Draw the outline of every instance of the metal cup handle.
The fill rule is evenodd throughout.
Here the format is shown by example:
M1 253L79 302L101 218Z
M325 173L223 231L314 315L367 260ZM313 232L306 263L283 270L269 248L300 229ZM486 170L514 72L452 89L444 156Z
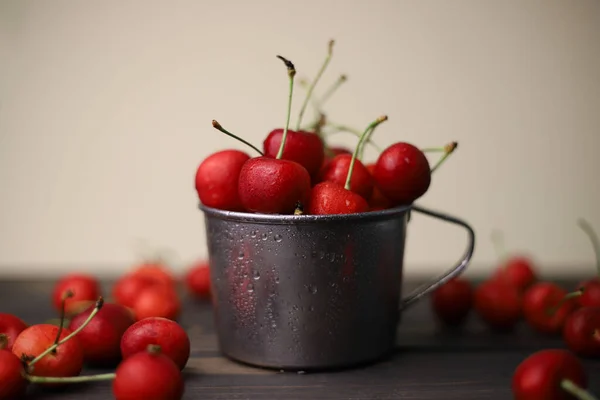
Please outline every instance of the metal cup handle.
M466 229L469 236L467 249L461 261L451 269L446 272L432 281L421 286L415 290L400 302L400 310L402 311L414 304L424 296L433 291L453 278L457 276L465 270L471 259L475 248L475 234L470 225L460 219L426 209L413 205L410 211L415 211L429 216L438 219L458 225Z

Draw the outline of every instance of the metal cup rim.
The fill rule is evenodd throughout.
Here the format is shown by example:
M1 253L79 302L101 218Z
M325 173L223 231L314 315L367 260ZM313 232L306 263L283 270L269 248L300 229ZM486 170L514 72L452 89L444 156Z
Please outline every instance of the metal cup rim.
M411 210L412 205L399 206L383 210L369 211L361 213L345 214L319 215L292 215L251 213L247 212L229 211L209 207L199 202L198 208L208 216L231 221L242 223L271 224L286 224L290 225L299 224L319 224L335 222L355 223L382 220L398 217Z

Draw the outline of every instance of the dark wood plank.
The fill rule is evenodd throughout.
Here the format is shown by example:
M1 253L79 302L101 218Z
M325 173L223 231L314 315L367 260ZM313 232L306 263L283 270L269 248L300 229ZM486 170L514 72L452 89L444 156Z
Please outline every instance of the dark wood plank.
M506 399L511 397L510 382L513 370L522 359L535 350L550 347L564 347L559 338L547 337L534 334L522 323L515 332L508 334L495 334L489 331L472 315L464 329L454 331L440 330L432 317L427 299L407 311L398 329L398 347L396 353L389 359L370 366L337 372L301 374L265 370L241 365L220 356L214 331L210 306L205 302L192 301L186 297L180 323L187 329L192 345L192 354L186 372L186 399L397 399ZM57 316L48 300L52 289L52 282L0 282L0 311L17 314L29 323L38 323ZM37 392L35 399L111 399L110 383L96 383L73 387L64 392ZM600 362L586 360L593 392L600 392L600 367ZM106 372L101 370L87 370L83 373ZM416 284L408 282L407 289Z

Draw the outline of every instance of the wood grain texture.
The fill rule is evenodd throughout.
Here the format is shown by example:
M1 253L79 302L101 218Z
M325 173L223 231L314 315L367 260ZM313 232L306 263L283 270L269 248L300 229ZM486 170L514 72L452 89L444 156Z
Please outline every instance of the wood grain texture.
M564 348L560 338L541 336L533 333L523 323L511 334L495 334L490 332L472 315L464 329L449 331L438 328L431 314L427 298L406 312L398 328L397 351L392 357L379 363L355 369L325 373L284 373L250 367L229 360L219 355L217 338L214 333L211 310L208 304L184 298L184 311L180 321L191 338L192 354L185 373L186 379L185 399L226 400L245 399L253 400L336 399L354 400L363 399L479 399L511 399L510 382L513 370L521 360L534 351L547 347ZM0 281L0 311L17 314L30 324L43 322L56 316L48 300L52 289L52 282L14 282ZM42 392L34 389L33 399L91 400L111 399L110 383L104 382L74 386L58 392ZM600 361L585 360L591 383L590 389L600 395ZM106 372L106 370L86 370L84 374ZM406 286L415 286L408 281Z

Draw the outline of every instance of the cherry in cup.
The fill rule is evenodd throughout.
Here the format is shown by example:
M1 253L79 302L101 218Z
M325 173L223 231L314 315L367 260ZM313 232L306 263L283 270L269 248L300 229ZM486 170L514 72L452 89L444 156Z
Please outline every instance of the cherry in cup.
M597 399L586 390L588 379L581 361L569 351L561 349L545 349L537 352L529 356L518 365L512 377L512 391L514 400L565 400L569 399L592 400Z
M348 168L344 185L336 182L329 181L325 181L315 185L311 191L308 210L309 214L317 215L346 214L365 212L369 210L369 206L365 198L350 189L354 170L354 166L357 161L357 155L365 139L371 130L388 119L388 116L381 116L371 123L364 131L358 143L354 152Z
M431 306L437 319L445 325L450 326L457 326L461 324L465 321L471 310L473 305L474 290L470 282L462 277L455 277L438 288L432 293L431 300Z

